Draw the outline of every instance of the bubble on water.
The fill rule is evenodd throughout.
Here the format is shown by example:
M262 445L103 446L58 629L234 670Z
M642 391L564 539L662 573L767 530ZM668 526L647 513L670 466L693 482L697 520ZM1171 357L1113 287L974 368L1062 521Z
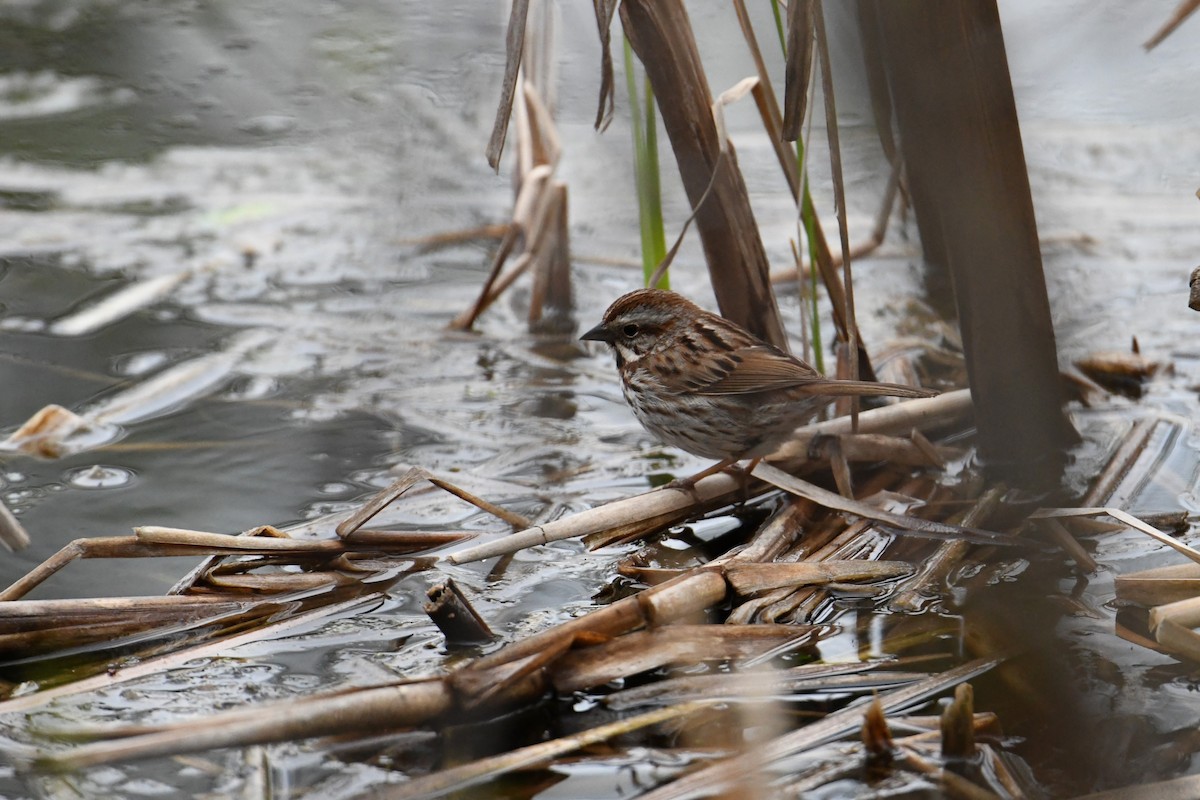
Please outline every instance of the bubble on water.
M99 489L118 488L129 484L135 479L135 473L127 468L103 465L95 465L70 471L66 477L67 484L76 488L93 489Z

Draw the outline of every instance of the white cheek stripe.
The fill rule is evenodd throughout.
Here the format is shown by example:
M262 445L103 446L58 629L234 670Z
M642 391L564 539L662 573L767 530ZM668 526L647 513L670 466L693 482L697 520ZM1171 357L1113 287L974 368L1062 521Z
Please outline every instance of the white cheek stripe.
M642 357L622 343L618 342L613 344L625 364L633 364Z

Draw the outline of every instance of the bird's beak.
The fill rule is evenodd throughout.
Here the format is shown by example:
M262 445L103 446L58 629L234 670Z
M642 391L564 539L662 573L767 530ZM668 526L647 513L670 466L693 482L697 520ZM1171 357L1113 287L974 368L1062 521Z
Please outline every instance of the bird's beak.
M613 339L610 331L601 323L585 333L579 338L582 340L599 341L611 344Z

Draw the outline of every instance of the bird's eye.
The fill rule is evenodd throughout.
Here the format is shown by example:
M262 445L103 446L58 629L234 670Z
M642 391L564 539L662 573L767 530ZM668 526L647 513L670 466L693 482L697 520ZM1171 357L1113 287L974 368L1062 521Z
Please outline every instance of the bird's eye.
M629 338L636 336L639 332L639 325L631 323L625 325L622 329L623 335Z

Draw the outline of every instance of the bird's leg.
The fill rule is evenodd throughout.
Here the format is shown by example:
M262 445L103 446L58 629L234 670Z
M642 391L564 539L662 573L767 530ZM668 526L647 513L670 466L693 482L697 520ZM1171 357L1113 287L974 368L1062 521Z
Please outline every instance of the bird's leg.
M690 493L694 493L695 484L704 478L722 471L737 464L737 459L725 459L687 478L677 478L666 484L664 488L671 489L678 489Z
M749 481L753 471L762 459L762 456L751 459L745 466L738 466L737 471L741 473L742 480L741 491L742 496L741 501L742 507L750 499L749 492Z

